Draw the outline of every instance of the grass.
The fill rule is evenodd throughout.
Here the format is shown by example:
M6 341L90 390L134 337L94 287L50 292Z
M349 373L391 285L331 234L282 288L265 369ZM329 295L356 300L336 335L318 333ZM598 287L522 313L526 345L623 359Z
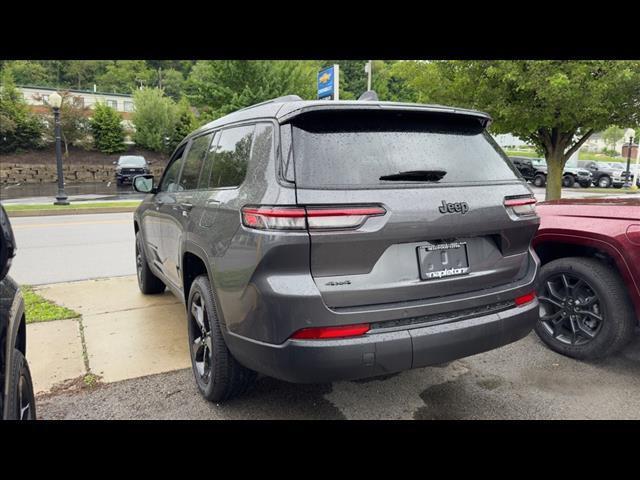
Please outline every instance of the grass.
M606 162L626 162L626 159L622 157L612 157L601 153L585 152L580 151L579 156L579 160L588 160ZM510 156L516 156L532 158L545 158L532 150L505 150L505 153Z
M142 202L138 201L123 201L121 202L86 202L72 203L66 206L49 204L5 204L4 207L7 212L16 211L25 211L56 210L82 209L103 208L112 208L137 207Z
M25 302L25 307L26 323L32 323L75 318L80 317L80 314L72 310L54 303L37 294L32 287L24 284L21 288Z
M610 195L625 194L636 194L640 193L640 190L634 190L623 188L617 189L619 188L607 188L592 187L588 188L579 188L569 189L571 190L592 193L601 193Z

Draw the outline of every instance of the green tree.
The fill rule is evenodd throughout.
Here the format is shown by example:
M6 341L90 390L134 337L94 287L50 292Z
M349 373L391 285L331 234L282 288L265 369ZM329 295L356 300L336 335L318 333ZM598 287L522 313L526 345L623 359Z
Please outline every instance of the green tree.
M16 88L10 70L3 70L0 86L0 153L10 153L20 149L28 149L40 147L43 143L44 125L40 119L31 113L21 94Z
M296 94L304 98L311 99L315 98L317 62L301 61L198 61L193 67L185 86L185 93L190 102L202 112L202 120L214 119L244 107L283 95Z
M82 99L74 95L67 91L60 92L62 99L62 104L60 110L60 125L61 139L64 145L65 151L65 156L69 156L69 145L83 146L90 132L89 119L88 117L90 109L78 101ZM48 126L47 132L50 142L55 140L55 121L53 113L47 113L44 117Z
M491 114L494 120L492 133L511 133L531 143L544 154L548 165L547 200L560 198L562 173L567 159L580 148L593 132L602 130L610 125L637 125L640 121L640 61L439 61L435 62L406 62L402 69L404 78L416 92L418 101L440 103L483 110Z
M135 127L134 140L139 146L155 151L168 152L171 147L171 139L173 135L177 117L177 108L175 102L170 98L165 96L162 90L155 88L150 88L136 91L133 96L135 109L132 120Z
M617 126L612 125L603 132L602 137L606 144L612 147L610 148L615 151L615 147L617 142L622 139L624 134L625 130Z
M145 61L141 60L118 60L106 66L106 72L96 77L96 82L98 90L110 92L123 93L131 93L140 87L147 86L155 86L157 83L157 73L148 67Z
M54 77L51 72L40 63L33 61L26 61L21 60L9 62L3 67L8 70L9 70L15 82L20 85L32 85L47 86L51 85L54 80Z
M97 77L104 74L110 62L101 60L74 60L68 62L68 64L64 70L63 79L66 86L78 89L86 89L91 90L96 82Z
M166 95L177 101L182 97L185 80L183 75L180 71L173 69L159 70L159 78L158 87L163 89Z
M110 154L122 152L126 150L124 143L124 130L121 123L121 117L114 109L104 104L98 103L95 107L90 123L91 130L94 140L94 144L97 149L104 153Z
M187 101L183 98L178 104L176 108L176 121L171 135L171 139L169 143L169 150L174 150L183 139L194 130L197 128L197 121L193 112Z

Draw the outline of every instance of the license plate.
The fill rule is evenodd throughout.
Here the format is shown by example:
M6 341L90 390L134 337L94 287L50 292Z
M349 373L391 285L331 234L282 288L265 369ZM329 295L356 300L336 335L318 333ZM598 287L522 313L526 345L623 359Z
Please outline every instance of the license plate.
M418 258L420 274L422 280L429 280L461 275L469 273L469 267L466 242L453 242L451 243L437 244L422 246L418 247Z

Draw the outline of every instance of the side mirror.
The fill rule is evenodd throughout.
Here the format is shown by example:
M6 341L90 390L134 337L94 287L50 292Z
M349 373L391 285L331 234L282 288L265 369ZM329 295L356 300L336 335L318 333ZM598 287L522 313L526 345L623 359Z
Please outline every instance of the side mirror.
M0 204L0 281L5 278L11 265L12 258L15 256L16 248L15 238L8 217L4 208Z
M133 178L133 187L135 191L142 193L155 193L156 189L154 187L154 179L153 175L146 174L144 175L138 175Z
M113 161L112 163L113 165L117 165L118 162L117 161Z

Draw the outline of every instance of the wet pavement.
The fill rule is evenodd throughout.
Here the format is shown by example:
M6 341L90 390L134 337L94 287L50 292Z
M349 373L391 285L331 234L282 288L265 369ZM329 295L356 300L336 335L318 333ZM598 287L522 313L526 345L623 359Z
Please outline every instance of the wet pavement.
M134 191L131 185L117 186L116 182L98 183L91 183L71 184L65 185L65 191L68 196L70 201L81 202L79 201L128 200L136 200L144 198L145 195ZM58 191L57 184L53 183L45 183L43 184L26 184L4 185L0 185L0 197L3 203L7 204L16 203L24 204L27 203L44 203L53 202Z

